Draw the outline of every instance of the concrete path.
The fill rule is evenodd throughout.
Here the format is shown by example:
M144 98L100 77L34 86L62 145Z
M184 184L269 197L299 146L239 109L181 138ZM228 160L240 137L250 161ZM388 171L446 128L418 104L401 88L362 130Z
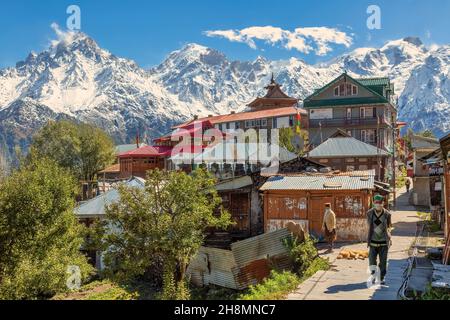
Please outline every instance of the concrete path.
M398 193L397 198L397 210L392 212L392 217L394 229L392 233L392 245L389 253L388 270L386 278L386 285L381 287L379 285L368 289L367 282L369 277L368 268L368 260L353 260L337 259L338 253L343 249L354 249L358 250L367 248L366 243L341 245L336 248L333 253L327 254L320 250L321 256L329 258L332 265L331 269L327 271L320 271L300 285L296 291L289 294L288 300L367 300L371 299L380 300L393 300L397 299L397 293L402 283L403 274L408 264L408 251L415 238L419 218L414 207L408 204L408 196L405 189L401 189Z

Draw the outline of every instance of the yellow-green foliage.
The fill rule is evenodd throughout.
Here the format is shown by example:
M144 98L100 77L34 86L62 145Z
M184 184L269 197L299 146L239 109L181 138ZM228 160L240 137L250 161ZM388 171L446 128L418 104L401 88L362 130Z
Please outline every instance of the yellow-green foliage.
M405 184L407 177L407 172L405 167L402 167L401 172L401 174L396 177L396 186L397 188L401 188L405 186Z
M300 283L300 278L296 274L289 271L285 271L281 272L272 271L270 277L266 278L263 282L257 285L250 287L247 293L244 294L239 297L240 300L280 300L286 297L287 294L292 291L295 290Z
M78 290L74 292L63 294L58 295L53 298L53 300L135 300L139 298L138 293L134 292L130 292L129 290L110 281L105 280L103 281L95 281L82 287Z
M168 299L183 299L189 297L185 281L186 268L203 243L205 229L209 227L227 228L231 223L230 214L224 211L216 216L216 210L220 211L221 200L215 188L215 181L209 173L199 168L190 175L183 172L154 170L148 172L145 190L123 187L119 188L121 201L108 206L106 217L99 231L99 236L102 240L102 246L109 249L105 256L105 263L108 268L108 272L118 279L124 280L144 275L149 269L156 258L161 260L165 266L164 287L164 292L161 297ZM120 227L121 232L112 233L108 231L111 225Z
M83 242L82 228L73 214L74 198L76 190L76 183L73 177L53 161L42 158L25 165L11 174L0 186L0 299L35 299L51 297L56 293L67 290L68 266L76 266L80 268L82 281L88 280L93 270L86 258L79 250Z
M239 298L243 300L276 300L283 299L292 291L296 289L299 284L313 275L320 270L328 270L330 266L329 261L317 256L318 252L314 245L314 241L308 237L305 241L299 242L295 239L289 239L284 243L289 249L291 258L294 264L293 268L293 272L289 271L280 272L273 270L270 276L261 283L255 286L250 287L248 291L240 296Z

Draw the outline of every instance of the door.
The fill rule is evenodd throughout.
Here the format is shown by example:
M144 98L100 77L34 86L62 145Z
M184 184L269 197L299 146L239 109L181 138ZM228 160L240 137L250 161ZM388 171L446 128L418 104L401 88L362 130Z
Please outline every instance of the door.
M325 203L332 203L333 198L330 196L326 196L322 197L311 197L311 208L308 219L309 221L309 230L312 235L320 238L322 235L322 227L325 205Z

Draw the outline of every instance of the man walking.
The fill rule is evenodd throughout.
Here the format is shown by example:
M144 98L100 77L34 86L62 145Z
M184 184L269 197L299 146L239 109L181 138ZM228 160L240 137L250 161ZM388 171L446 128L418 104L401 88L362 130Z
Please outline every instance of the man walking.
M381 284L385 285L385 277L387 270L388 251L391 244L391 236L390 232L392 227L391 216L390 212L383 207L384 197L380 195L376 195L374 198L374 208L370 209L367 214L367 220L369 228L368 240L369 252L369 265L371 269L372 275L374 275L377 267L377 260L379 261L378 266L379 267ZM376 282L374 278L372 282Z
M331 203L326 203L325 205L325 209L322 227L322 232L323 230L325 235L325 239L329 244L329 252L332 252L334 243L337 237L336 232L336 216L334 212L332 211L331 207Z
M409 177L406 177L405 185L406 187L407 193L409 193L411 181L410 181Z

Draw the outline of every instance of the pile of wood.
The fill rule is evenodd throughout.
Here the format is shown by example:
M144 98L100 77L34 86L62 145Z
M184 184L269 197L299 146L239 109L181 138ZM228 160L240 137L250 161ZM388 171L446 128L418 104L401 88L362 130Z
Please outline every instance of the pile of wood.
M347 250L345 249L341 251L338 256L337 259L342 259L355 260L359 259L362 260L366 260L364 259L368 258L368 251L366 250Z

